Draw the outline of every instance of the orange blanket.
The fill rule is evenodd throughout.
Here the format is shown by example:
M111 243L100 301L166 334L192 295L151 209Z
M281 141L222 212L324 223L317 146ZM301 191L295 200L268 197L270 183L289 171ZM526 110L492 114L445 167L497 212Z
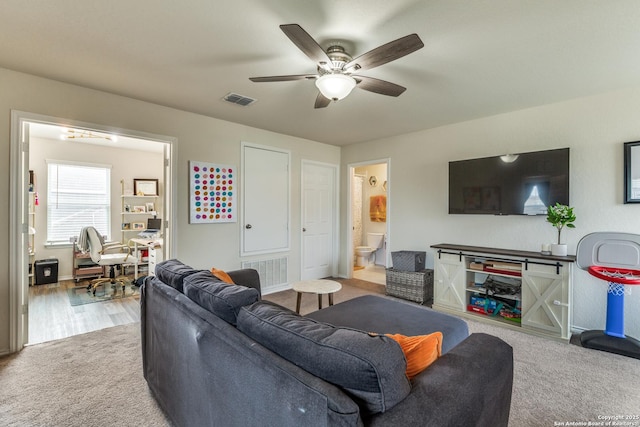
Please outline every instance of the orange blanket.
M386 195L380 195L376 196L370 196L370 220L373 222L386 222Z

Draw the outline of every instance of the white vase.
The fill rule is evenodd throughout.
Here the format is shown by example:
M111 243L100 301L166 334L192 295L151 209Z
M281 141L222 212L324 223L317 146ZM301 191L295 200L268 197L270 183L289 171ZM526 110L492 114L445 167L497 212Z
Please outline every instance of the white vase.
M567 244L551 244L551 254L557 256L566 256L567 254Z

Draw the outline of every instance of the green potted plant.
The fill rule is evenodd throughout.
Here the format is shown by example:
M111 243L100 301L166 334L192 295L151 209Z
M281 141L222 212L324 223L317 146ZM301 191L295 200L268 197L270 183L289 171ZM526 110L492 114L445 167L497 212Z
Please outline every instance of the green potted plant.
M571 228L576 228L573 223L576 219L573 208L566 205L562 205L556 202L555 206L549 206L547 210L547 221L557 228L558 232L558 237L557 244L551 244L551 251L552 255L567 256L567 245L561 243L561 234L564 227Z

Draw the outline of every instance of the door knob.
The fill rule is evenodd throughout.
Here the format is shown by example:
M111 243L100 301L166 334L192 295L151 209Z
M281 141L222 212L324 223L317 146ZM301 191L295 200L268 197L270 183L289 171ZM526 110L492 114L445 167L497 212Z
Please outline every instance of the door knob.
M248 224L244 227L247 229L251 229L252 227L252 225L250 224Z
M303 228L302 231L305 232L306 232L306 228Z

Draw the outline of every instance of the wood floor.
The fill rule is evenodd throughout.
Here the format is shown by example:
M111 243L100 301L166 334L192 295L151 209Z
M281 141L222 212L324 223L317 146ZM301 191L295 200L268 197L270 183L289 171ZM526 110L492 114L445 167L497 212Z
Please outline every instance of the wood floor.
M67 337L119 325L138 322L140 318L139 295L130 298L118 299L75 306L71 306L67 292L68 288L78 287L85 288L87 282L76 283L73 279L53 284L38 285L29 287L29 335L28 344L35 344Z

